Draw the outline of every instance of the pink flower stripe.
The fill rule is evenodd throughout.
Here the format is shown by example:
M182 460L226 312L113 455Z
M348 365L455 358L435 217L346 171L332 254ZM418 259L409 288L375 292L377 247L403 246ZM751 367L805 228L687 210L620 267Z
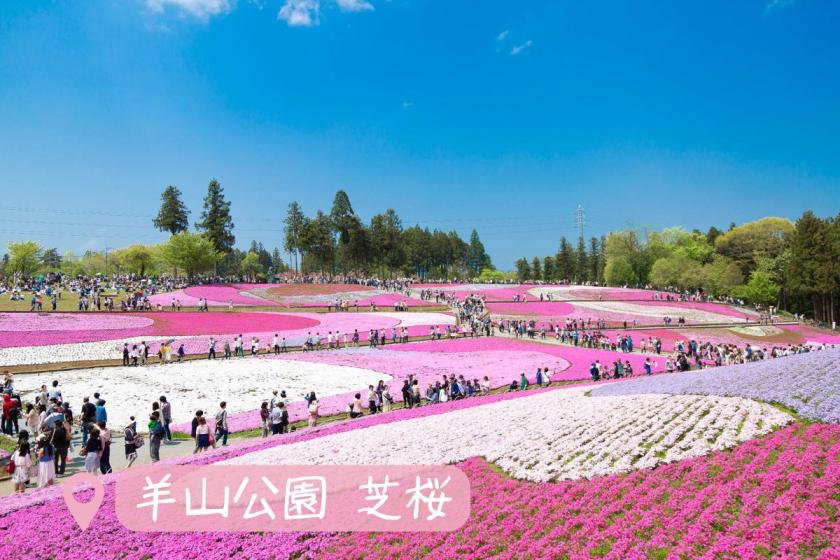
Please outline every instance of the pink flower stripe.
M283 301L283 305L293 308L324 307L334 304L336 299L341 299L348 302L351 308L358 302L360 310L368 310L372 302L380 309L392 308L397 303L404 303L409 307L424 307L440 305L433 301L429 302L412 297L405 296L401 294L385 294L369 297L342 298L342 293L337 293L333 296L327 297L323 297L318 301L301 301L289 300Z
M318 553L319 558L333 560L354 557L363 549L366 558L526 558L592 558L643 560L651 558L835 558L840 542L836 513L840 503L837 492L840 481L840 464L835 459L840 449L840 427L829 425L794 425L728 451L639 471L588 481L536 484L507 479L480 459L471 459L459 465L467 474L472 484L471 516L465 527L453 533L409 533L347 534Z
M541 302L530 298L527 303L488 303L487 306L491 313L496 315L529 317L533 316L540 317L549 317L564 318L574 314L575 308L572 304L564 302Z
M612 364L615 360L630 361L637 376L643 372L643 367L646 356L651 359L653 372L664 371L664 356L649 355L647 356L636 353L624 353L532 341L525 339L520 340L503 337L486 337L471 339L430 341L392 348L397 351L417 351L450 353L498 350L505 351L536 351L560 358L570 363L569 367L558 380L589 379L589 368L596 359L603 364ZM532 371L528 376L533 382Z
M786 325L778 327L784 330L798 334L801 338L803 342L809 341L813 342L829 344L840 344L840 335L833 334L829 331L824 331L813 328L806 325Z
M277 302L265 299L252 294L243 294L241 290L237 287L228 285L206 285L204 286L195 286L189 287L184 290L185 293L196 298L207 298L213 304L220 301L222 305L228 305L228 301L232 301L234 305L253 306L277 306Z
M523 285L514 285L510 286L506 285L493 286L489 285L481 285L481 288L472 287L471 285L449 284L419 284L411 287L417 291L424 289L430 289L434 291L443 291L455 296L459 299L463 299L470 295L476 295L483 296L487 302L496 301L508 301L513 300L515 296L526 297L530 300L535 300L534 296L528 293L528 290L537 286Z
M162 292L149 296L150 303L154 306L160 305L167 309L171 304L173 299L179 300L183 307L197 307L199 303L199 298L187 294L182 290L177 290L170 292ZM213 306L226 306L228 302L218 302L208 300L208 305Z
M265 312L238 312L234 313L220 312L162 312L142 314L63 313L38 315L21 313L21 330L0 330L0 347L41 346L55 344L90 342L141 337L237 334L247 332L284 332L292 331L296 336L306 329L314 328L321 324L321 314L285 314ZM108 323L114 325L125 324L124 328L104 329L100 325ZM64 330L49 327L66 324L71 328ZM10 319L4 322L4 326L14 326ZM37 327L42 323L46 326L43 330ZM326 323L334 322L329 318Z
M117 314L97 313L0 313L0 332L14 332L35 331L40 332L51 331L106 330L115 330L138 329L150 326L155 322L150 318L142 315L121 313Z

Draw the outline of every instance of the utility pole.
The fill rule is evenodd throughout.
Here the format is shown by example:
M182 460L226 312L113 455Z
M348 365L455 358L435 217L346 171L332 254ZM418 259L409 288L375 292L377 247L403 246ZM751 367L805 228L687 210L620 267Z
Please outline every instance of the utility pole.
M584 208L580 205L578 205L575 215L576 221L576 226L579 234L579 238L584 238L584 228L586 221L585 216L585 212Z

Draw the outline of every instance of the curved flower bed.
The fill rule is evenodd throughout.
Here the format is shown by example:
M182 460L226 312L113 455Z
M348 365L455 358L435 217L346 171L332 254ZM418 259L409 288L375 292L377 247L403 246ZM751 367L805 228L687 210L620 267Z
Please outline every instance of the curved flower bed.
M202 335L179 335L175 345L183 343L187 354L206 353L209 338L212 334L217 340L217 351L221 351L225 340L231 342L235 334L242 334L248 344L253 336L260 340L260 348L265 348L276 333L285 338L288 346L301 345L309 334L325 336L329 333L351 333L358 328L362 340L367 340L370 329L388 329L398 326L408 327L410 336L428 335L428 325L454 325L454 316L438 313L333 313L329 314L299 313L292 314L256 313L243 313L256 321L254 325L241 324L236 317L239 313L211 313L198 314L193 328L212 332ZM53 332L46 334L36 332L26 333L11 333L5 340L7 348L0 348L0 365L38 364L121 358L122 343L139 344L142 340L151 346L152 353L156 353L160 344L172 336L164 331L157 333L151 327L141 330ZM188 327L179 316L188 314L177 312L173 314L157 313L148 316L162 319L170 315L175 324ZM224 321L233 321L232 326L250 327L212 333L217 321L224 325ZM313 326L285 329L276 328L284 325L288 327L303 324L301 320ZM274 326L272 330L256 330Z
M290 400L297 401L293 413L303 415L303 395L313 390L323 396L346 394L390 378L387 374L367 368L326 364L314 362L253 358L209 361L193 361L161 367L154 366L92 368L20 376L18 388L25 398L42 385L58 379L65 399L73 403L81 403L83 397L99 392L105 400L111 429L122 429L132 415L142 421L137 424L144 427L153 402L164 394L172 405L173 421L181 431L189 432L189 424L196 409L202 409L212 416L218 409L219 402L225 399L229 411L231 432L259 426L259 422L244 427L237 419L237 412L258 411L261 402L270 400L273 390L286 390Z
M530 294L539 298L540 294L545 296L549 295L556 300L614 300L643 301L652 300L658 292L650 290L608 287L567 285L569 286L546 286L534 287L529 290Z
M445 353L487 351L534 351L561 358L571 365L564 371L558 380L589 379L589 369L592 363L597 360L604 364L610 364L616 360L630 361L637 376L643 371L643 366L646 358L650 358L653 372L664 371L664 358L659 358L655 355L647 356L636 353L624 353L532 341L525 339L520 340L504 337L484 337L453 340L430 341L403 346L391 347L395 351L432 352ZM532 371L528 377L533 381Z
M318 296L334 297L343 293L358 293L380 291L373 287L356 284L282 284L269 287L267 291L270 295L284 298L295 297Z
M352 533L324 543L327 548L316 553L319 559L334 560L355 557L363 550L366 558L462 558L541 559L602 557L617 560L712 558L835 558L840 545L840 532L836 531L840 466L835 457L840 451L840 426L796 425L739 445L735 450L601 479L538 485L505 478L477 457L460 464L472 484L471 516L465 527L453 533Z
M537 300L533 300L526 303L488 303L487 307L492 314L509 316L521 316L525 317L534 316L543 318L550 317L564 318L573 315L575 309L573 305L565 302L540 302Z
M532 299L534 298L528 295L528 286L516 285L474 284L421 284L412 286L413 290L418 292L424 289L429 289L433 291L442 291L461 299L471 295L476 295L483 296L488 302L495 301L511 301L516 297Z
M739 398L650 395L601 399L586 397L582 388L537 393L515 403L498 403L319 438L316 442L299 443L248 454L232 460L231 464L447 464L478 456L485 457L515 477L535 481L589 477L650 467L727 448L790 422L792 417L767 405ZM446 437L452 426L470 437ZM551 414L534 412L552 410Z
M320 317L264 312L209 313L205 312L176 312L148 315L155 320L153 334L164 336L199 335L205 334L238 333L246 331L276 331L281 332L315 327L320 324Z
M795 410L804 417L829 422L840 422L840 350L822 350L786 357L738 365L638 379L602 386L593 390L593 396L611 396L656 393L679 394L699 394L737 396L781 403Z
M0 313L0 333L35 331L43 332L47 331L116 330L140 329L152 325L154 321L150 317L134 314L80 313Z
M123 339L163 336L182 336L210 334L238 334L243 332L270 331L278 332L311 328L320 324L319 315L304 315L250 312L224 313L172 312L122 314L91 313L19 314L21 321L16 323L6 318L4 325L10 330L0 330L0 347L40 346ZM64 324L67 328L61 329Z
M235 305L243 305L247 306L260 305L277 305L277 303L243 291L238 286L224 285L204 285L200 286L192 286L185 289L184 293L195 298L206 298L211 306L220 303L227 306L230 301Z

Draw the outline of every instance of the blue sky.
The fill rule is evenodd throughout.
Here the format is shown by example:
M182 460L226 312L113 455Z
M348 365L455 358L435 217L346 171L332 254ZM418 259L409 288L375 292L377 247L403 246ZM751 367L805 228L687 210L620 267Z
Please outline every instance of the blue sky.
M456 230L465 235L475 226L498 265L509 269L517 256L553 254L561 235L575 237L574 211L579 203L587 210L586 236L627 226L723 227L767 215L795 217L808 207L825 216L840 211L840 3L828 0L650 1L597 1L251 0L8 0L0 4L0 242L26 238L76 252L164 240L150 225L164 187L177 184L196 219L208 180L216 176L230 197L240 247L256 237L268 246L281 245L281 221L290 200L298 200L307 213L329 208L335 191L343 187L364 219L391 206L410 224Z

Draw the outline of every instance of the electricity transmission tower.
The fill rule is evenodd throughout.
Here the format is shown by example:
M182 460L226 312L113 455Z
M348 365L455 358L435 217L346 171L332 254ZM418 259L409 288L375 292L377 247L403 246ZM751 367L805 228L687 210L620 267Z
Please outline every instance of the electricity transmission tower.
M585 209L580 205L578 205L575 215L576 222L576 226L579 234L579 238L584 238L584 227L586 222Z

